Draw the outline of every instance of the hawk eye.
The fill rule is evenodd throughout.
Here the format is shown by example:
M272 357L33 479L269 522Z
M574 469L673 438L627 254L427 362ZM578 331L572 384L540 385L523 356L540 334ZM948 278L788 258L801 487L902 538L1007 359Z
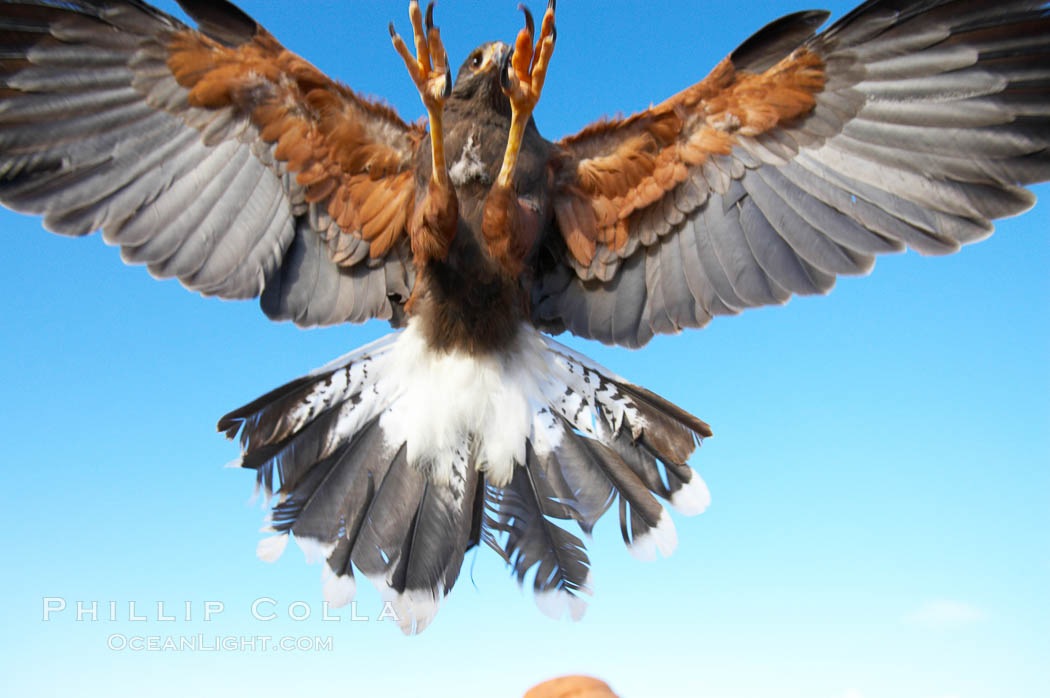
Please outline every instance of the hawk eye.
M470 59L470 63L472 68L476 69L480 67L482 62L482 56L480 52L477 52L472 55Z

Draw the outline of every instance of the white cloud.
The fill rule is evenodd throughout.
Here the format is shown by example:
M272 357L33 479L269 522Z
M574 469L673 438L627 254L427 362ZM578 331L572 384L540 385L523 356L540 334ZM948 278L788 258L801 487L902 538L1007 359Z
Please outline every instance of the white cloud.
M985 619L989 616L985 611L971 604L963 602L945 599L927 601L906 617L909 621L923 625L934 627L954 627L971 624Z

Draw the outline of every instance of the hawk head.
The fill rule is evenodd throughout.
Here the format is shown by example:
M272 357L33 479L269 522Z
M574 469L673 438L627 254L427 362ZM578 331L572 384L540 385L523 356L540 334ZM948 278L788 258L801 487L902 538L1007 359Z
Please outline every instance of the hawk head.
M501 88L500 77L507 67L512 48L504 42L496 41L485 43L473 50L459 68L452 92L453 99L462 99L478 104L484 103L492 106L501 113L509 115L511 111L509 100Z

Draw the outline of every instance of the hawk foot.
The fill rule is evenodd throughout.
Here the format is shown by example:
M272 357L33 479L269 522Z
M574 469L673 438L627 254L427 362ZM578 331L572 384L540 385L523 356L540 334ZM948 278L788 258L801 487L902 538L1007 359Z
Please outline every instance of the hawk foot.
M519 32L512 51L504 56L500 69L500 85L510 101L512 112L512 120L506 152L497 183L505 187L509 187L525 127L540 97L557 36L555 24L556 0L549 0L540 28L540 34L534 45L535 27L531 12L523 4L518 7L524 12L526 26Z
M424 18L417 0L410 0L409 13L412 25L416 55L414 56L391 22L389 26L389 30L394 47L405 62L406 67L419 92L424 105L428 110L441 109L451 93L452 81L447 55L440 36L440 30L433 24L433 13L434 3L430 2L427 8L424 28Z
M433 18L434 3L430 2L427 7L424 26L424 18L417 0L411 0L409 7L410 19L413 29L415 56L395 29L392 21L389 26L390 35L395 49L401 56L427 110L430 125L432 150L432 180L442 185L447 185L447 169L444 156L442 118L443 108L452 91L452 80L447 53L442 42L439 29L434 25Z

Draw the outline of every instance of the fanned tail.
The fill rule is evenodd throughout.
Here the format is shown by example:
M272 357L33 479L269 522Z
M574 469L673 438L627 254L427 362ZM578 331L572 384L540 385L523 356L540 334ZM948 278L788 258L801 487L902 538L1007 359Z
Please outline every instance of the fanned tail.
M356 589L354 568L372 581L392 604L405 633L424 630L455 583L467 550L483 540L506 560L521 584L530 574L538 605L547 615L581 617L591 590L590 564L582 539L560 525L572 521L586 534L616 501L623 537L632 553L643 559L672 553L678 539L661 499L687 515L701 512L709 502L706 486L686 462L700 440L711 433L707 425L659 396L632 384L530 328L523 328L516 345L502 357L479 357L429 353L420 345L418 331L412 324L404 332L391 335L284 386L223 417L218 428L232 438L240 434L242 467L256 470L258 487L277 498L266 529L276 534L260 543L258 553L263 560L277 559L292 534L309 559L325 562L324 600L337 607L350 602Z

